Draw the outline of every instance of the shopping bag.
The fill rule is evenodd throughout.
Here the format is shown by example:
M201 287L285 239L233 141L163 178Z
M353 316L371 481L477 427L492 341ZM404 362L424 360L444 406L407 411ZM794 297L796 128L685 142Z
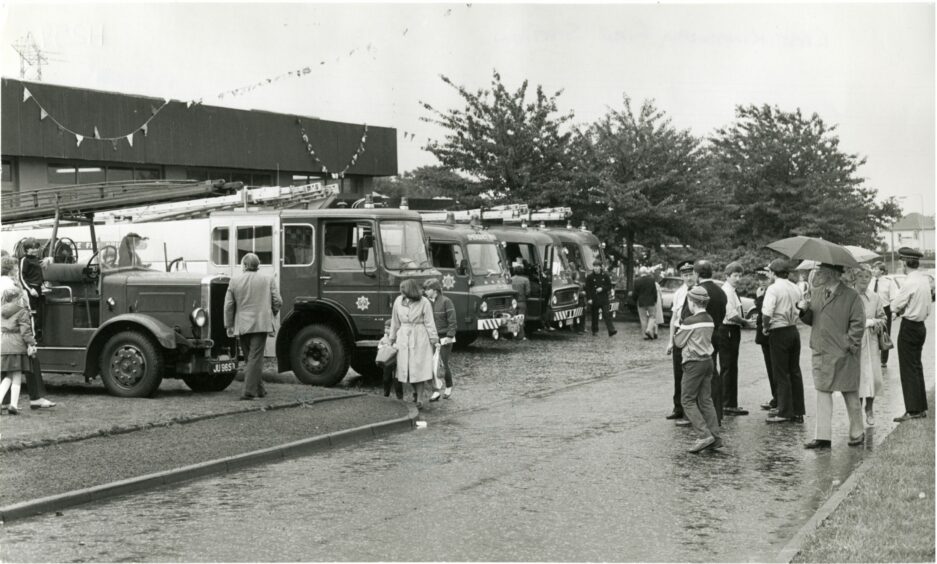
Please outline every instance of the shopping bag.
M444 389L445 385L444 379L442 378L441 371L442 373L441 364L440 349L436 347L433 357L433 371L432 386L435 391L439 391Z
M397 350L395 347L389 345L378 348L375 363L380 366L393 364L396 358Z

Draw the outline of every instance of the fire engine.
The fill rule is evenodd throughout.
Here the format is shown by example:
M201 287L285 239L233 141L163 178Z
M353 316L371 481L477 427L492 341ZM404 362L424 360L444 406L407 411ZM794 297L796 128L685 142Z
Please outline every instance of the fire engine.
M110 394L125 397L144 397L154 395L164 377L180 378L195 392L223 391L232 381L237 369L235 342L227 337L223 326L222 309L228 281L227 276L161 272L137 265L109 267L102 263L94 232L94 213L155 201L174 201L221 194L236 187L219 182L160 181L57 187L15 192L2 195L3 222L9 224L53 218L52 232L46 247L52 256L43 265L45 308L40 324L43 330L37 349L43 371L83 374L87 382L99 376ZM91 245L84 257L75 244L65 244L69 252L63 252L56 235L62 222L75 222L88 227Z
M507 333L516 334L516 324L524 321L516 318L517 302L503 248L495 236L477 224L469 225L457 224L452 213L446 223L424 223L424 229L430 241L430 254L433 265L441 274L441 282L445 293L453 302L457 311L458 328L456 344L463 346L470 344L476 340L479 334L490 334L494 340Z
M573 228L572 223L567 223L566 228L552 228L547 230L561 241L560 250L566 257L573 274L573 279L583 288L586 276L592 271L594 261L598 260L607 265L604 249L604 244L583 225L578 229ZM610 311L613 318L617 315L620 307L620 299L613 294L610 303ZM582 305L589 311L583 291L580 296ZM617 284L618 278L615 274L610 272L613 284Z

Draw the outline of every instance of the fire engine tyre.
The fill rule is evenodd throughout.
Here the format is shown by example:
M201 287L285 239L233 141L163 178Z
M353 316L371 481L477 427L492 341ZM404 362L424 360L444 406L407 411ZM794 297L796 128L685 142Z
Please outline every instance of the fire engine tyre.
M290 346L290 359L293 371L297 378L304 384L330 387L339 383L346 375L349 365L349 359L342 339L336 331L326 325L314 324L304 328L296 334Z
M376 356L376 349L372 348L358 348L350 361L351 368L363 377L366 382L373 383L381 382L383 377L383 369L375 364Z
M136 331L129 331L116 334L110 337L103 348L100 358L101 377L107 391L112 395L120 397L149 397L155 394L161 382L165 363L162 351L148 336Z
M185 376L182 378L186 385L194 392L219 392L225 390L232 383L236 376L236 372L228 374L216 374L212 375L206 374Z
M469 347L473 343L478 339L479 335L479 331L466 331L462 332L458 332L456 336L455 348L461 349Z

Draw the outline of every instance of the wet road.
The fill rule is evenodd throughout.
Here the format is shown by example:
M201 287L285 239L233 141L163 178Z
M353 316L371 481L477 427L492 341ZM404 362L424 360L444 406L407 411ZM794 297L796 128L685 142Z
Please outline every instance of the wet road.
M803 333L807 424L768 426L757 406L769 396L762 360L750 330L743 334L739 403L753 410L750 416L726 419L723 432L728 446L719 453L686 454L693 433L662 419L671 408L672 377L662 341L641 341L636 323L620 323L617 338L547 334L523 343L484 344L455 355L456 390L451 400L437 403L423 413L427 428L313 456L66 511L64 516L39 518L3 527L3 561L162 561L371 560L626 561L769 560L895 424L890 419L903 411L895 354L887 371L885 388L876 402L877 423L865 449L846 447L847 426L842 400L834 402L834 448L825 454L802 450L801 444L812 437L814 404L806 329ZM934 348L930 339L924 353L928 389L933 388ZM358 387L358 379L348 378L342 385Z

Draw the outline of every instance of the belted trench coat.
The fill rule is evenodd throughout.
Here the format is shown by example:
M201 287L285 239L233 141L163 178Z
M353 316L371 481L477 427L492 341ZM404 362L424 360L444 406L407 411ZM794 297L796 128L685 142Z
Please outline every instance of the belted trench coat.
M829 298L826 297L826 287L812 290L808 306L801 314L802 321L811 326L810 347L813 351L812 360L812 370L815 388L819 391L830 392L858 392L860 380L860 358L862 338L865 331L865 311L861 298L854 289L840 283Z
M397 350L397 379L402 382L413 383L431 380L433 375L433 361L434 349L439 340L435 323L433 307L427 298L421 297L419 301L411 301L399 295L394 302L391 321L390 340Z

